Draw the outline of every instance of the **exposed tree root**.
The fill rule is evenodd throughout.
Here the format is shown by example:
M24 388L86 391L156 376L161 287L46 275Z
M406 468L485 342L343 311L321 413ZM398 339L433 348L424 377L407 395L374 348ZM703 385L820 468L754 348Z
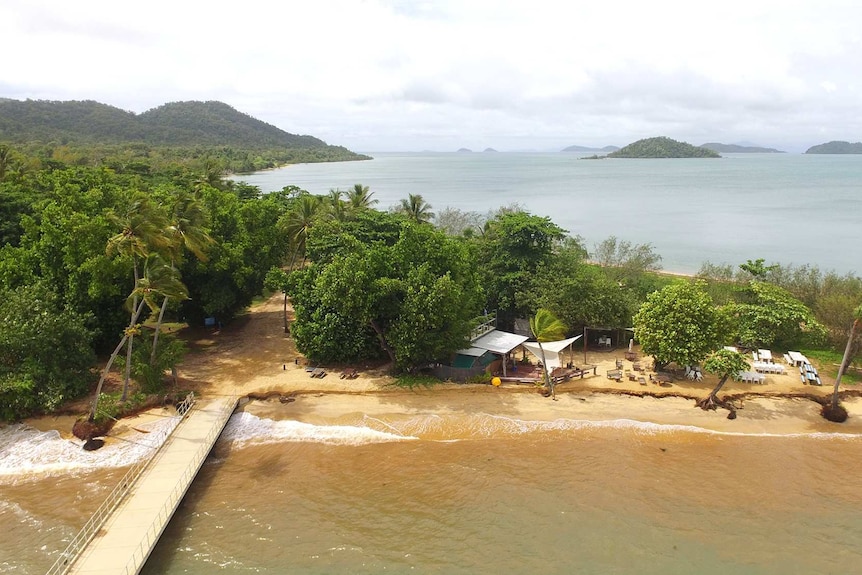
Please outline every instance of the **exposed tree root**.
M839 404L833 407L831 401L824 404L821 410L821 415L829 421L837 423L844 423L848 417L848 413L844 407Z

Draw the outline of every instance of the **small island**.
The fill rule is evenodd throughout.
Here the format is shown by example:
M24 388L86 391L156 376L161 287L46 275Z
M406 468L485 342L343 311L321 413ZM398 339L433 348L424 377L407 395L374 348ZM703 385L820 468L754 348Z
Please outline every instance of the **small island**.
M457 153L472 153L472 150L468 148L459 148L457 151Z
M498 152L497 150L491 147L484 149L484 152L489 152L493 153L494 152Z
M609 158L718 158L722 157L716 152L706 148L694 146L684 142L680 142L667 137L655 137L640 140L626 146L615 152L608 154Z
M829 142L813 146L804 153L808 154L862 154L862 142L851 143L847 141L831 141Z

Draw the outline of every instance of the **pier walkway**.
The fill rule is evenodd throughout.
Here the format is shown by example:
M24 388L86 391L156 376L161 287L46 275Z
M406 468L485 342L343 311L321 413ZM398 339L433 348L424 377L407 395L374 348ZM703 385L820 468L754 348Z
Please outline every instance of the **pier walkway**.
M138 477L128 488L127 492L107 514L103 524L74 559L69 559L70 567L61 571L76 574L138 574L141 569L237 405L237 397L224 397L199 401L178 425Z

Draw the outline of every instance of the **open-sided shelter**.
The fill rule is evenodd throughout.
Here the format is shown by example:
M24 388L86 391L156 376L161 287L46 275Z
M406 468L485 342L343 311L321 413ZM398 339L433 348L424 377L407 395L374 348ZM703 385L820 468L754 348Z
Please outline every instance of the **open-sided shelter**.
M544 350L545 359L547 368L550 370L560 367L565 363L564 358L567 349L571 358L573 355L573 351L572 347L574 342L583 337L582 334L574 337L562 340L550 342L542 342L540 350L539 342L525 342L520 344L541 361L542 359L542 350Z

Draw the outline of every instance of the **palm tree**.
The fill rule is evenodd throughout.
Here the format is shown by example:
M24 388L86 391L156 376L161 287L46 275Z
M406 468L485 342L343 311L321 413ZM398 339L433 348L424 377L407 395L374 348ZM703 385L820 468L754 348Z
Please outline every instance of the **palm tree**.
M345 202L341 199L344 194L344 192L338 189L330 189L326 197L327 205L327 215L333 220L340 222L347 220L349 215L346 208Z
M425 201L420 194L409 194L408 199L402 199L398 211L406 215L408 219L417 223L427 223L436 216L431 210L432 206Z
M121 231L107 241L106 255L118 255L128 257L132 260L133 268L134 285L137 286L139 279L138 261L152 253L158 253L168 248L170 241L165 233L168 221L162 209L151 201L149 196L139 192L133 195L124 215L110 214L109 218L121 227ZM134 334L129 334L127 345L127 357L122 397L126 400L131 370L131 362ZM133 315L138 308L137 300L133 299L131 310ZM135 290L132 295L137 298Z
M188 297L186 288L179 279L176 269L169 266L156 254L151 254L144 262L143 276L136 281L135 288L125 302L131 313L130 325L123 331L123 336L110 357L103 371L97 386L89 417L90 422L95 420L99 400L104 382L117 356L124 345L131 340L138 329L137 321L145 305L154 311L157 307L155 300L157 295L179 299L184 299ZM122 400L125 400L127 391L125 383ZM127 355L127 369L130 364L130 359Z
M307 194L300 197L293 210L287 213L280 219L279 224L282 229L287 235L293 247L293 253L290 264L290 269L292 270L299 252L303 251L303 265L305 261L305 243L312 227L320 214L323 205L320 197Z
M174 198L173 207L171 211L170 225L164 230L169 243L166 250L169 257L171 268L175 269L177 261L181 260L183 249L187 250L204 263L208 258L206 251L214 242L204 228L208 218L202 203L196 195L183 190L178 192ZM162 302L154 332L150 361L151 365L155 362L158 340L165 311L170 298L166 295Z
M530 318L530 328L533 335L538 343L542 359L545 385L555 401L556 400L554 385L547 368L547 362L542 342L556 341L563 338L565 331L565 325L548 310L540 307L537 311L535 316Z
M370 199L374 194L373 192L369 192L369 187L359 184L355 184L354 187L347 192L347 198L349 205L352 210L359 210L369 208L378 203L378 199Z
M741 354L735 351L725 349L721 349L711 354L706 360L703 366L704 370L710 373L717 374L720 376L719 382L706 398L699 401L695 404L705 410L715 409L720 403L717 397L718 392L722 389L728 378L748 369L749 365L745 357ZM732 414L735 410L731 409Z
M848 340L841 363L836 378L830 406L824 410L824 416L831 421L838 422L842 422L846 421L847 415L846 411L841 408L839 404L839 388L840 382L850 362L852 356L854 339L860 323L862 320L862 304L854 310L854 320L850 330Z

